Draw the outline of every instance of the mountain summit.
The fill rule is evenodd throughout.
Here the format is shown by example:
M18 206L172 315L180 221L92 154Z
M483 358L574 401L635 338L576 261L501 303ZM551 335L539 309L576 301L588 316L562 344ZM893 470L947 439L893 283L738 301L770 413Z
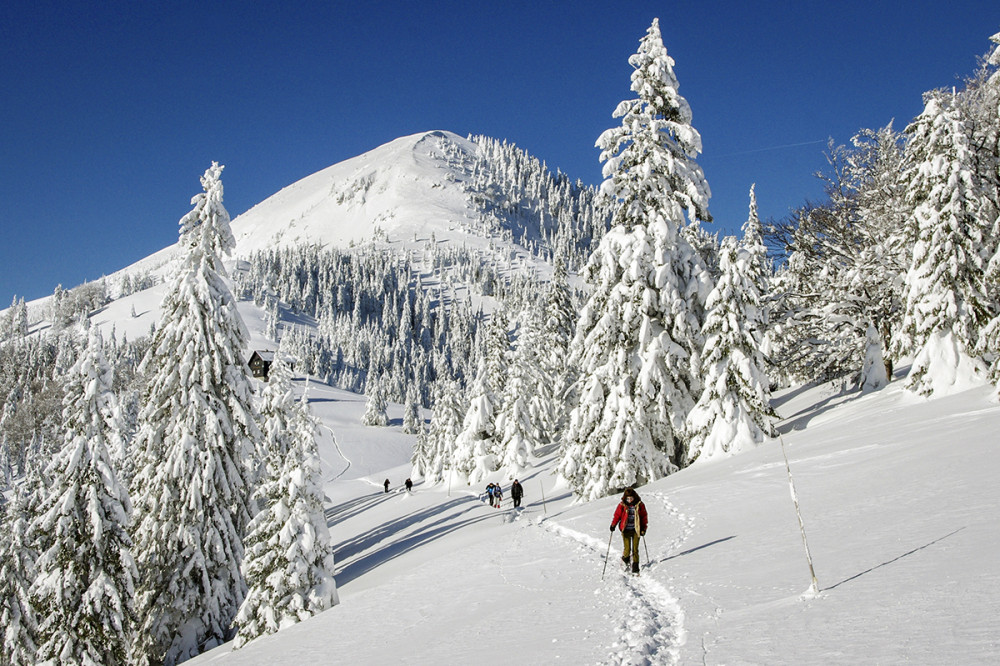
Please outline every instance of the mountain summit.
M237 254L244 256L259 250L305 243L344 248L377 237L387 241L413 239L415 235L427 237L433 232L439 238L458 232L463 223L478 216L467 195L479 148L474 142L449 132L432 131L399 138L359 156L328 167L281 190L234 220L232 225L237 241ZM466 232L463 240L472 240Z

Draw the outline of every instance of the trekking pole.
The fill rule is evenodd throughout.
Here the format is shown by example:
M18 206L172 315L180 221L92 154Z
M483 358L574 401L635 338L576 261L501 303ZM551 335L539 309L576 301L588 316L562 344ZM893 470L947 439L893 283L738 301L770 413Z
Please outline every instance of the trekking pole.
M602 575L601 580L603 581L606 571L607 564L610 553L611 542L613 537L613 529L609 536L609 540L608 547L605 559L604 567L602 571Z
M645 536L642 533L641 538L644 547L647 558L647 565L651 564L648 550L648 546L645 540Z

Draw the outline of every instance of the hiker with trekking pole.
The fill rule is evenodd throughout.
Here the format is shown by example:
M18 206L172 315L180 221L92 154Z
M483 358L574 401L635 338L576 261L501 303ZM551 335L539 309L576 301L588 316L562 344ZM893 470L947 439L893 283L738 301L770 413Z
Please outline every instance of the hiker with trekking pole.
M648 525L648 518L646 509L639 496L633 488L628 488L624 492L621 500L615 511L610 528L612 534L616 527L621 531L624 547L622 561L626 568L630 565L633 574L639 574L639 546L640 538L646 533Z

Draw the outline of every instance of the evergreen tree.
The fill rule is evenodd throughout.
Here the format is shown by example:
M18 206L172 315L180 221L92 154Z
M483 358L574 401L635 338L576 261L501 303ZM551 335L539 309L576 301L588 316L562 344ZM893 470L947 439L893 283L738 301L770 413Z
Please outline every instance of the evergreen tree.
M538 393L541 399L548 402L538 423L543 430L544 441L555 441L565 425L567 393L575 380L575 374L568 362L570 343L573 338L576 316L569 287L565 261L557 256L551 281L548 287L545 310L547 317L543 326L540 356L547 377L550 381L544 386L538 386Z
M365 393L367 397L366 408L361 420L362 424L369 426L387 426L388 422L386 398L384 385L386 380L382 374L375 375L370 369Z
M704 301L712 283L700 256L684 237L685 210L690 220L709 219L707 208L710 191L695 157L701 150L700 134L690 125L690 106L678 93L672 62L663 45L656 19L629 61L634 69L631 88L638 98L621 102L613 116L622 119L622 126L605 131L598 140L604 167L603 195L618 200L612 227L588 262L585 276L593 291L576 328L571 364L580 370L578 403L571 416L559 468L578 496L592 500L629 485L646 483L671 472L686 459L681 435L684 421L700 390L697 372Z
M927 94L923 113L907 128L911 136L908 148L913 152L912 171L909 175L910 195L914 198L913 225L919 230L911 265L905 280L905 312L903 324L914 343L916 355L906 382L907 388L923 395L930 395L964 379L978 377L983 373L979 361L969 355L976 345L978 333L988 318L989 304L984 281L987 265L982 254L984 235L982 185L974 165L974 150L970 143L970 131L952 94L937 91Z
M30 595L30 586L35 577L35 561L38 553L28 540L27 503L18 492L12 504L8 509L0 531L0 627L3 642L0 651L0 663L11 666L29 666L36 663L38 626Z
M286 457L293 446L295 434L293 423L295 413L295 400L292 391L292 374L279 349L269 369L267 384L261 393L258 422L260 426L261 436L258 465L255 476L258 483L263 483L278 476Z
M324 511L319 458L316 443L317 420L311 416L305 398L294 408L290 384L283 376L284 398L280 403L285 414L271 418L272 426L282 419L288 424L289 448L279 457L276 450L269 451L269 460L274 464L257 493L262 509L249 524L243 570L249 589L235 621L239 628L233 647L238 648L257 637L275 632L325 610L339 602L333 577L334 556Z
M548 413L552 400L546 393L551 387L551 381L546 375L542 358L540 322L534 312L535 308L530 307L523 314L518 337L509 368L509 373L496 422L496 429L498 437L498 459L500 467L510 479L518 477L527 465L528 459L538 448L543 428L554 421L552 414Z
M150 376L136 447L143 462L133 486L144 490L136 499L135 551L141 579L137 591L138 628L132 657L139 663L175 664L229 639L231 625L247 589L240 571L243 536L251 515L247 480L260 436L253 413L251 384L243 358L249 336L225 281L222 259L235 245L222 197L221 166L214 162L201 179L204 192L192 198L193 210L180 220L180 247L184 253L163 302L161 320L141 369Z
M407 434L415 434L420 431L422 423L422 419L420 411L420 403L416 384L410 383L407 389L404 410L403 424L402 431Z
M412 477L417 478L424 478L429 485L443 480L445 470L455 470L454 455L457 439L462 430L464 413L462 406L461 386L457 380L445 377L435 382L431 421L427 432L418 436L418 445L415 449L412 461L413 466Z
M734 237L727 237L722 243L720 255L720 277L708 301L708 313L705 328L706 344L702 359L702 374L706 386L688 419L690 436L689 461L715 458L748 449L775 435L770 420L774 415L769 403L769 385L759 347L762 324L759 265L753 250L739 245ZM751 203L751 220L756 212Z
M983 144L992 154L995 176L992 186L994 218L989 239L985 249L988 260L985 279L989 297L993 307L992 318L982 331L978 349L985 356L991 356L993 360L989 368L989 379L995 386L1000 387L1000 31L989 39L996 45L987 60L987 66L993 68L984 87L982 114L986 117L986 122L981 122L980 126L992 129L992 136L984 137Z
M469 484L476 483L497 469L497 458L498 444L495 419L498 401L488 379L488 363L485 357L480 357L479 366L475 380L469 390L469 403L462 422L462 429L456 439L450 468L465 476Z
M38 515L30 528L39 549L35 581L31 589L32 603L39 619L37 659L53 664L127 664L128 641L134 617L133 601L136 573L128 531L131 509L128 493L119 482L107 450L119 436L108 424L107 414L113 407L111 370L104 357L101 336L95 326L89 335L89 345L69 373L64 401L65 445L50 467L51 481Z

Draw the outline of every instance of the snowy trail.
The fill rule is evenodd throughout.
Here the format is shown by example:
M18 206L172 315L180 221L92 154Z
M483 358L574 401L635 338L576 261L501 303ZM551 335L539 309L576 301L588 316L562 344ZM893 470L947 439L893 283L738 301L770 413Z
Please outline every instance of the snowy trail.
M342 459L346 462L346 466L337 474L324 479L325 484L339 479L350 469L352 464L351 460L347 458L340 446L335 433L332 428L325 424L321 426L330 432L330 437L337 452ZM329 465L328 461L323 460L321 464Z
M687 637L684 625L685 614L679 602L665 585L656 576L656 564L666 558L668 553L680 547L690 533L693 522L672 505L664 494L649 495L658 506L657 510L670 515L684 526L667 546L650 553L650 561L644 562L642 574L637 577L623 571L618 558L621 548L621 541L617 534L612 535L607 574L594 593L610 603L612 609L607 618L614 623L614 635L618 637L611 647L610 653L603 663L622 664L666 665L679 663L680 651ZM576 554L582 553L589 560L608 551L608 544L588 535L566 527L553 520L538 521L548 532L576 544ZM645 547L641 547L641 556L645 558Z

